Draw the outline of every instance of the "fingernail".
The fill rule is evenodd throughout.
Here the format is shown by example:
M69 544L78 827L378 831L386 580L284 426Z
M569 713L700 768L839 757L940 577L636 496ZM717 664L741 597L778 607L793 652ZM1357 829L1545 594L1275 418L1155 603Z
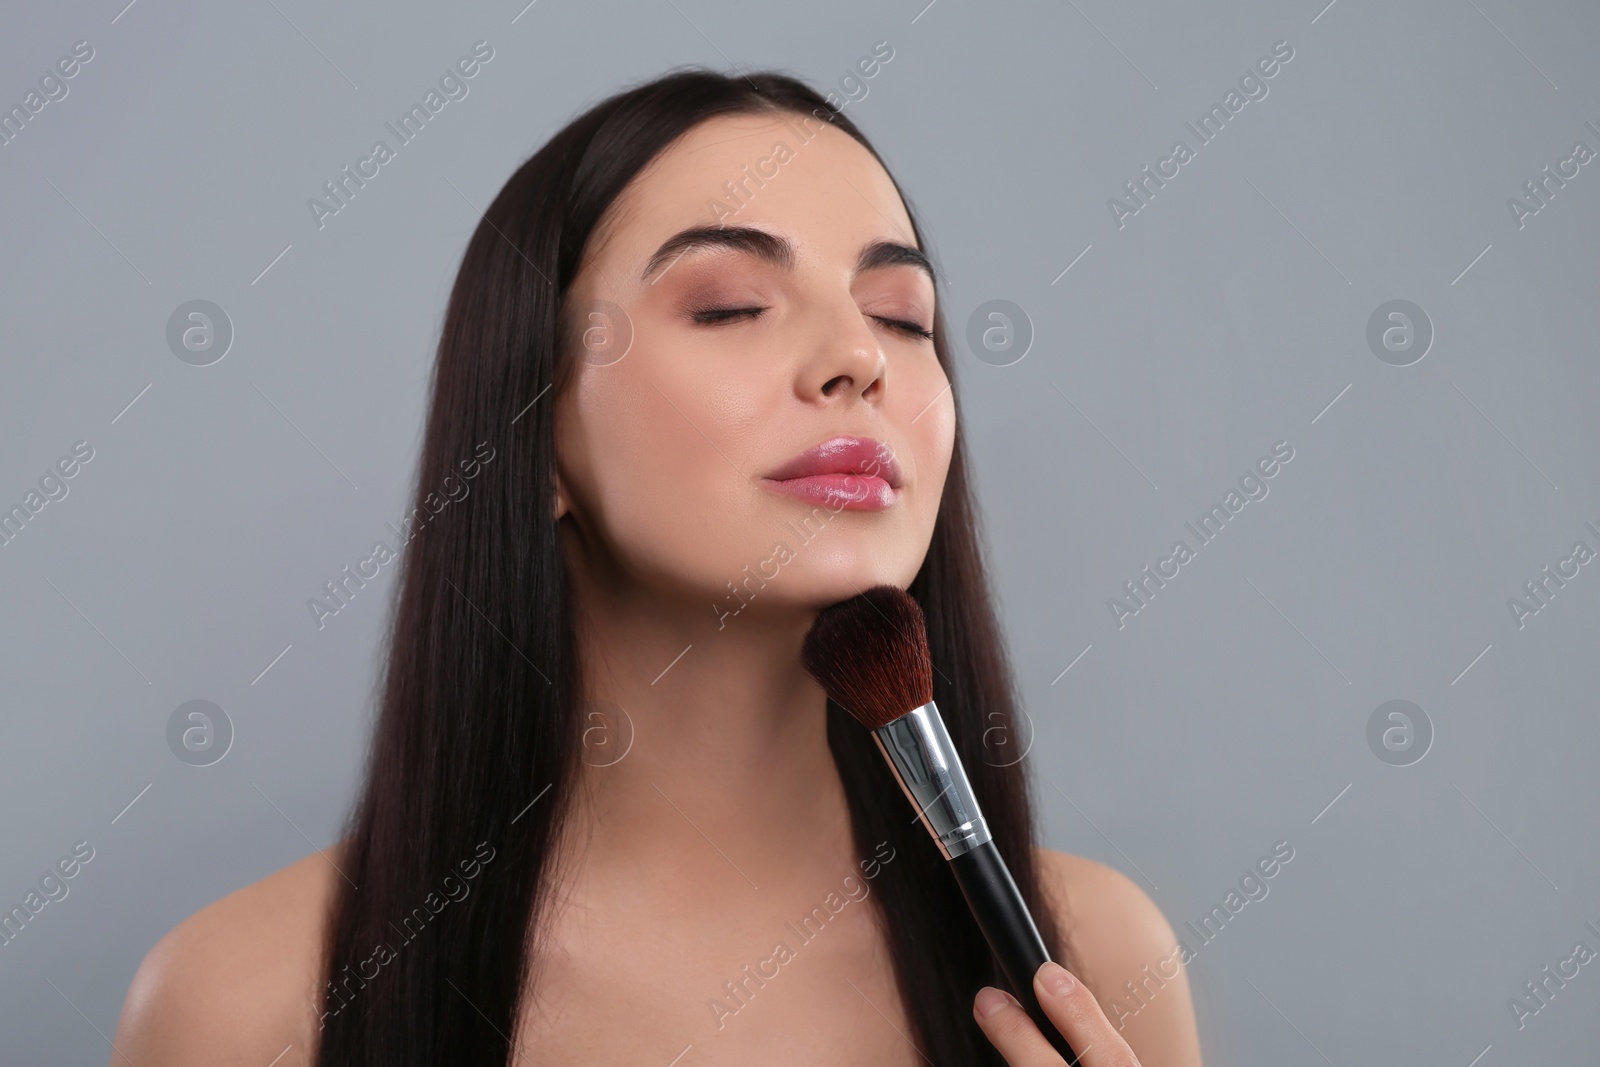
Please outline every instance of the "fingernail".
M1013 999L1000 990L986 986L980 990L976 997L976 1005L979 1016L985 1018L1005 1007Z
M1076 981L1066 969L1053 962L1047 962L1042 965L1038 974L1042 985L1049 991L1058 996L1066 996L1070 994L1076 985Z

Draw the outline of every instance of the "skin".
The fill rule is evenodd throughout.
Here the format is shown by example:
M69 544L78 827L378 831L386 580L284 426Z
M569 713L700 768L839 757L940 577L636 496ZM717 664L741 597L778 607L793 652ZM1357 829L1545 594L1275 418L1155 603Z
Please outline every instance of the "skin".
M894 859L863 871L851 847L848 807L825 737L825 695L799 665L799 646L817 610L875 583L910 584L927 552L954 438L954 406L931 342L898 324L931 328L935 287L915 264L894 263L856 272L859 252L878 241L913 245L908 215L886 172L856 141L813 121L809 141L774 117L742 115L705 121L668 149L622 194L591 243L572 293L575 322L596 345L556 405L558 481L555 512L579 605L582 682L593 717L573 813L557 853L557 890L541 918L533 988L516 1020L515 1037L528 1063L920 1064L870 896ZM321 924L337 881L338 845L233 893L187 919L155 945L134 976L117 1030L112 1064L308 1063L316 1033ZM1187 980L1180 971L1119 1032L1105 1017L1124 982L1172 952L1173 930L1145 893L1117 871L1086 859L1040 849L1046 892L1071 925L1089 985L1055 1004L1089 1067L1197 1067L1201 1063ZM773 491L761 479L803 449L839 432L875 437L891 448L905 479L889 509L835 512L810 544L784 529L814 507ZM780 141L791 155L723 227L751 227L790 242L792 258L777 264L746 249L699 247L648 268L661 245L684 228L716 222L706 205ZM1008 1005L979 1023L1012 1065L1061 1063L1019 1009ZM707 1005L769 956L780 939L795 951L736 1013ZM804 943L786 927L830 898L839 905L815 940ZM757 315L696 317L707 308L765 308ZM734 599L726 583L745 581L747 564L759 579ZM794 551L773 573L774 543L780 540ZM610 338L632 337L620 360Z

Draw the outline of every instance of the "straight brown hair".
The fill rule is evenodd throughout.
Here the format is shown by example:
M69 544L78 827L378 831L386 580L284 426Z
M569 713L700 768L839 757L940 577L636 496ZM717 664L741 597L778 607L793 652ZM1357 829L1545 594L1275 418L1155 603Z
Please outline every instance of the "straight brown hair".
M574 373L566 297L596 224L629 181L685 131L719 114L788 114L815 127L827 122L879 156L855 125L800 80L773 71L734 75L686 67L615 94L579 115L518 168L493 200L468 243L446 309L413 497L417 507L486 442L497 456L468 493L403 550L380 703L362 789L350 816L336 903L329 914L318 1064L330 1066L508 1065L521 1001L530 992L539 913L552 877L551 854L568 811L580 746L573 598L554 520L554 402ZM909 591L925 612L937 700L1002 854L1056 959L1078 970L1063 923L1046 905L1032 847L1035 827L1025 768L991 742L996 729L1019 735L1011 675L990 596L959 427L930 548ZM826 734L846 790L859 857L888 841L896 857L874 881L876 900L915 1045L940 1067L1005 1063L972 1020L972 999L981 984L1003 985L997 966L938 850L909 809L866 731L830 701ZM954 379L942 311L933 322L935 352ZM916 245L927 248L912 216Z

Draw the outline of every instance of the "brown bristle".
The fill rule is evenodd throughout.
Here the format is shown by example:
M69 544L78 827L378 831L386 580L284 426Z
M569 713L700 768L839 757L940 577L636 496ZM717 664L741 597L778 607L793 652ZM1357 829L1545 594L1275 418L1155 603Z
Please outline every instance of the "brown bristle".
M868 729L875 729L933 700L932 668L922 609L910 595L893 585L877 585L856 596L821 610L804 640L801 663L832 699Z

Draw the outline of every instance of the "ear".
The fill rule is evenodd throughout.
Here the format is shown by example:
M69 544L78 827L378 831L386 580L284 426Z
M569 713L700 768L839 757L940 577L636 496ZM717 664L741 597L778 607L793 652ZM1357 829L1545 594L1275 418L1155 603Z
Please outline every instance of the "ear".
M560 521L571 509L571 503L558 469L554 474L556 483L553 520Z

